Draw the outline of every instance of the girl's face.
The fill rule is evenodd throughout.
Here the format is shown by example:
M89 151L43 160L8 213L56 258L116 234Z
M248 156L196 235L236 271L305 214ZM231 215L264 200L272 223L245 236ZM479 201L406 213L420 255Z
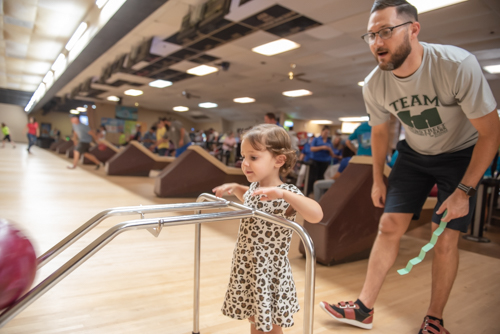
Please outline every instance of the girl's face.
M279 170L285 161L283 155L275 157L267 150L256 150L247 140L243 140L241 147L241 153L244 159L242 165L242 169L249 182L259 182L263 186L269 186L277 180L279 181Z

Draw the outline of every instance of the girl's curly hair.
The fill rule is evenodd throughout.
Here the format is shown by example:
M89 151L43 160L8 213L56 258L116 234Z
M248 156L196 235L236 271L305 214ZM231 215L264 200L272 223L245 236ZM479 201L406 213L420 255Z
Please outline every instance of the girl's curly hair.
M243 134L242 140L247 140L253 148L260 151L267 150L275 157L279 155L284 155L286 159L285 163L280 169L280 174L286 174L295 164L297 160L296 151L291 148L291 140L289 134L282 127L272 124L262 124L253 127Z

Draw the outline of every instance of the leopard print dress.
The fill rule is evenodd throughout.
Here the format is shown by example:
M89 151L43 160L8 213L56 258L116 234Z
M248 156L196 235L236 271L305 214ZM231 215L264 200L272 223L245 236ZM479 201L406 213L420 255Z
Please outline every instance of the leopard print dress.
M254 316L257 330L268 332L272 330L272 325L275 324L285 328L293 326L293 314L299 311L299 306L294 282L288 256L292 234L292 230L277 225L254 217L241 219L238 238L233 255L230 279L222 308L222 314L240 320ZM244 205L291 220L295 220L296 215L295 211L291 216L284 216L290 204L281 199L272 201L259 201L259 196L251 196L252 192L258 188L258 183L252 183L244 196ZM280 188L302 195L298 188L289 184L280 184Z

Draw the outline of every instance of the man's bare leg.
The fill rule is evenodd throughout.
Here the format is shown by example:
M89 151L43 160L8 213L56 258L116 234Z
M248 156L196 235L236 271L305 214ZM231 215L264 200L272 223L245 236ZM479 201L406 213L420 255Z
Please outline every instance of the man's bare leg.
M98 166L102 165L101 164L101 160L100 162L93 154L88 153L84 153L84 157L90 160L96 164Z
M77 167L78 161L80 157L80 152L75 150L73 152L73 164L72 166L68 166L69 169L73 169Z
M431 302L427 314L428 315L441 319L443 318L443 314L444 308L448 300L458 269L459 258L458 251L458 243L460 232L456 230L445 229L439 238L434 248L434 257L432 267L432 279ZM432 231L438 228L438 224L434 223L432 225Z
M359 300L367 307L372 309L379 293L388 271L394 263L399 251L400 241L401 236L405 233L411 221L413 214L401 213L384 213L380 219L379 230L377 237L375 241L369 258L367 274L365 280L362 290L359 296Z

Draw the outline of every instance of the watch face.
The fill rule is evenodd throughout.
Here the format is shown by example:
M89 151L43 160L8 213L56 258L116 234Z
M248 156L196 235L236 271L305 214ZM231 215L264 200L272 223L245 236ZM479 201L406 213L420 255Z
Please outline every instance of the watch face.
M472 187L471 186L467 192L468 195L472 197L473 196L476 194L476 189Z

